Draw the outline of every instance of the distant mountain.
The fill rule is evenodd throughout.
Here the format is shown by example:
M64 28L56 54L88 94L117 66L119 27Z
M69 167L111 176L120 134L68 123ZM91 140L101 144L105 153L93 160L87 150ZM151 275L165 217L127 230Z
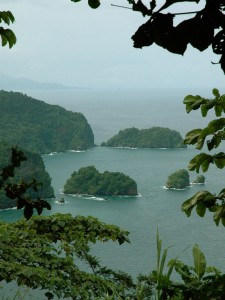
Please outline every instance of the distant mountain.
M0 90L17 91L35 89L43 89L41 90L50 89L83 89L82 87L78 87L68 86L61 84L49 82L45 83L35 81L27 78L22 77L16 78L18 77L14 77L1 73L0 74Z
M69 111L57 105L51 105L18 92L12 92L0 91L0 141L5 141L11 145L18 145L25 149L43 154L44 153L59 152L69 150L84 150L94 146L94 136L91 128L83 114L75 112Z

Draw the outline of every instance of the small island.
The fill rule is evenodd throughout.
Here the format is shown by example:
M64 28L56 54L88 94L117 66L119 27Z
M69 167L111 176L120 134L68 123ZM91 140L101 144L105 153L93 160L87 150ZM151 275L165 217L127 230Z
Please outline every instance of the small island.
M183 169L181 169L169 175L166 184L166 188L171 189L184 189L191 185L190 184L189 174L187 170Z
M168 128L158 127L154 127L147 129L139 129L132 127L134 128L130 128L123 130L119 131L119 133L114 136L107 141L102 143L101 146L112 147L119 147L140 148L186 148L187 146L183 143L183 139L180 133L174 130Z
M85 194L97 196L138 196L137 186L136 182L128 176L120 172L111 172L105 171L104 173L100 173L94 166L82 167L78 172L75 171L67 181L64 187L64 194Z
M197 177L193 182L193 184L205 184L205 176L203 175L198 175Z

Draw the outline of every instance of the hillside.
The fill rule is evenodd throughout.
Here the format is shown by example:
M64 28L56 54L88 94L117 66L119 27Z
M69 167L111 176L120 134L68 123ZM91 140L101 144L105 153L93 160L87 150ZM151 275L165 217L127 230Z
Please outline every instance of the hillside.
M102 146L115 147L121 147L142 148L187 148L183 141L182 137L178 131L172 130L168 128L158 127L154 127L147 129L139 129L132 127L134 128L130 128L123 130L119 131L119 133L109 139L106 143L102 143Z
M135 181L128 176L120 172L111 172L105 171L104 173L100 173L93 165L88 167L82 168L77 172L75 171L67 181L64 187L64 193L69 194L85 194L101 196L130 195L128 196L138 195L137 189L137 185Z
M22 150L27 158L27 160L22 162L20 168L16 169L14 178L11 179L10 182L15 183L20 183L21 179L29 183L33 178L37 180L37 182L44 184L39 188L38 192L33 191L32 189L28 190L27 195L32 199L36 199L38 194L42 198L50 198L54 197L54 191L51 185L51 179L45 168L42 158L39 154L30 152L26 150ZM8 144L4 143L0 143L0 169L8 165L11 157L11 149ZM0 190L0 209L8 208L10 207L14 207L17 202L6 197L4 192Z
M94 138L92 130L86 119L82 113L68 111L65 109L57 105L51 105L41 101L32 98L17 92L12 92L0 91L0 139L5 141L12 145L18 145L23 148L43 154L44 153L57 152L69 150L83 150L94 146Z

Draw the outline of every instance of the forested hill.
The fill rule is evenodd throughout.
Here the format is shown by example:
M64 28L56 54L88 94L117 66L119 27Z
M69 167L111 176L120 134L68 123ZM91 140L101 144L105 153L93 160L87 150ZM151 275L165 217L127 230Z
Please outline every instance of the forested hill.
M39 100L34 99L18 92L12 92L0 91L0 140L4 140L10 144L15 145L19 144L20 147L40 153L44 153L57 152L69 150L83 150L94 146L94 136L91 128L86 119L82 113L68 111L65 109L57 105L51 105Z
M15 176L10 179L10 182L14 183L18 183L22 180L27 182L31 182L33 178L37 180L37 182L42 184L37 193L32 189L28 189L27 194L31 199L37 199L37 194L42 198L50 198L54 197L54 191L51 185L51 179L48 173L45 168L42 158L39 154L35 153L22 149L23 152L27 159L27 160L22 162L20 167L15 170ZM4 168L9 164L11 156L11 148L8 144L4 143L0 143L0 169ZM0 209L12 207L16 206L16 201L10 199L6 197L4 192L0 190Z
M182 137L178 131L172 130L168 128L158 127L154 127L147 129L139 129L132 127L134 128L130 128L123 130L119 131L119 133L111 138L105 143L102 143L102 146L117 147L145 148L187 148L183 141Z

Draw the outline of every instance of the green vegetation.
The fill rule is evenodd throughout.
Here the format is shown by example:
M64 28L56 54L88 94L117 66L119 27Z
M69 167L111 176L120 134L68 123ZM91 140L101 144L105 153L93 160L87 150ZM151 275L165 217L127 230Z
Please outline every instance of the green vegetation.
M166 187L170 189L183 189L188 187L189 186L190 186L189 174L187 170L183 169L181 170L179 170L169 175L166 183Z
M69 150L83 150L94 146L94 136L91 128L84 116L80 113L75 113L67 110L57 105L51 105L41 101L32 98L20 93L12 92L0 91L0 140L3 140L12 145L18 144L21 147L25 149L43 154L44 153L57 152Z
M196 184L204 184L205 182L205 176L203 175L198 175L196 179L196 181L195 179L193 183Z
M197 95L198 96L189 95L185 97L184 101L187 113L191 112L193 110L201 109L202 116L205 117L210 109L214 109L217 118L209 122L205 128L192 130L186 134L185 143L191 145L195 145L196 149L201 150L205 144L209 152L218 148L225 137L225 118L221 117L222 113L225 113L225 95L221 95L217 89L213 89L213 99L207 99ZM213 219L216 225L218 226L220 222L225 226L225 188L221 188L223 189L217 194L206 191L199 191L192 197L184 202L181 209L185 212L187 216L190 216L193 209L196 208L196 211L199 216L203 217L207 210L213 214ZM212 155L205 152L202 152L195 156L189 163L188 167L190 171L195 171L199 174L200 169L206 173L210 165L214 164L217 168L222 169L225 167L225 152L219 152Z
M103 196L127 195L132 196L138 194L137 189L137 185L135 181L128 176L120 172L110 172L106 171L103 173L99 173L93 165L88 167L82 168L77 172L75 171L67 181L64 187L64 193L69 194L85 194Z
M179 132L167 128L157 127L151 127L153 128L145 129L129 128L121 131L116 135L109 139L106 143L102 143L102 146L117 147L143 148L186 148L186 146L183 142L183 140Z
M106 225L91 217L86 218L80 217L73 218L69 215L54 215L50 217L36 217L28 221L20 221L13 224L0 223L1 241L0 270L1 280L11 281L16 280L19 285L25 285L34 289L40 288L47 290L46 297L51 300L54 295L60 297L70 297L74 299L119 299L145 300L153 298L159 300L167 299L182 300L224 299L225 291L225 274L221 275L219 271L212 267L207 270L205 257L197 244L192 248L194 266L189 266L176 259L169 262L169 271L164 274L164 269L168 248L162 252L161 247L162 243L157 234L157 260L156 269L146 276L139 276L135 285L130 277L123 273L116 272L100 266L98 260L89 253L90 248L89 243L112 240L117 241L121 244L128 241L127 233L112 225ZM220 62L221 68L225 71L224 51L225 47L224 38L224 0L207 0L204 8L197 12L188 13L192 16L174 26L173 21L178 13L170 13L170 6L176 3L183 3L183 0L166 0L162 7L158 7L155 0L150 1L149 8L140 1L128 0L133 10L151 18L141 26L132 38L136 47L150 46L154 43L174 53L183 54L189 44L202 51L212 45L213 52L221 56ZM204 191L199 192L183 204L182 208L189 217L194 206L199 216L204 217L206 210L214 213L213 218L217 226L221 222L225 227L225 188L217 195ZM17 208L25 207L25 217L30 218L33 207L37 209L39 213L43 212L38 205L34 206L20 196L22 190L26 190L29 185L11 186L5 182L14 175L14 171L24 159L23 153L12 148L12 158L10 162L1 172L2 180L0 184L0 188L10 195L12 199L17 198ZM224 139L225 122L223 117L210 122L206 128L193 130L186 135L185 143L195 145L200 151L207 140L208 151L218 147ZM187 96L184 101L186 105L187 112L200 108L204 117L210 108L214 108L217 117L221 117L222 112L225 112L225 95L220 96L218 90L213 89L214 99L205 99L198 96ZM225 165L225 155L223 151L212 155L201 153L193 158L189 164L189 170L199 172L200 167L205 173L211 163L222 169ZM7 44L11 47L15 44L16 38L12 31L1 27L0 32L3 47ZM0 12L0 22L8 25L15 21L11 12ZM84 271L74 263L80 260L87 263L90 267L90 272ZM178 283L171 281L171 272L174 270L180 274L182 282ZM100 0L89 0L88 4L93 8L97 8L100 4ZM200 2L197 0L187 0L187 2ZM162 13L166 8L168 13ZM34 182L31 187L37 187ZM80 0L71 0L77 2Z
M50 198L54 197L54 193L53 189L51 185L51 179L49 175L46 171L43 161L40 155L36 153L33 153L29 151L23 150L23 154L27 157L25 161L21 162L20 168L16 169L13 177L11 176L7 179L7 184L18 184L22 185L23 183L28 182L32 179L41 184L37 190L35 190L31 187L27 188L24 194L25 197L29 197L31 199L37 199L37 197L46 198ZM8 144L4 143L0 143L0 170L8 166L10 162L11 156L11 149ZM16 206L16 199L12 201L10 198L8 198L4 190L0 190L0 209L3 209Z
M134 293L135 286L132 281L131 277L121 272L114 272L100 265L99 261L90 253L90 245L98 242L104 242L113 241L122 244L129 241L128 237L128 232L122 230L116 226L106 224L97 220L96 218L79 216L73 217L68 214L58 214L48 217L39 216L31 218L29 221L22 220L11 224L0 222L1 240L0 268L1 280L8 282L15 280L19 286L26 286L32 289L41 289L45 290L47 299L52 299L54 294L60 298L79 299L95 299L109 295L115 295L115 299L119 299L126 293L128 295ZM86 264L91 268L87 270Z

